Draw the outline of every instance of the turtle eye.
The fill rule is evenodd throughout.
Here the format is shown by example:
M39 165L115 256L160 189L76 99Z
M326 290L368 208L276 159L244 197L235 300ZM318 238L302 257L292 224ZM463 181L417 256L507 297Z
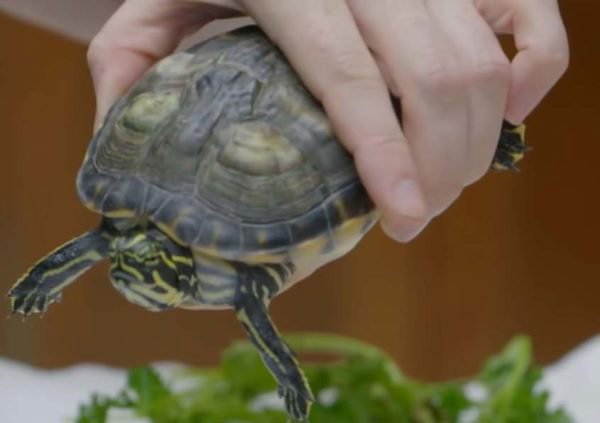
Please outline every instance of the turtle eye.
M149 267L155 267L159 265L160 261L160 257L158 256L151 256L153 257L148 257L144 259L144 264Z
M153 267L158 265L160 261L160 255L158 250L155 245L151 244L145 244L140 248L136 251L136 255L137 259L145 265Z

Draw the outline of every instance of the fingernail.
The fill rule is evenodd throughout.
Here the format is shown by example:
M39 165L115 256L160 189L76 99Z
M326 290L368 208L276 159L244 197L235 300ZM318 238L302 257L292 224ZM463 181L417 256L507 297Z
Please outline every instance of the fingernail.
M399 183L394 191L394 200L396 204L395 214L398 220L392 224L384 219L381 223L384 230L390 237L399 242L406 242L411 240L420 233L427 223L426 218L427 211L425 202L418 181L407 179Z
M397 207L396 212L409 218L422 220L425 216L427 212L425 201L420 187L417 181L413 179L404 179L396 187L394 191L394 197Z
M415 238L427 225L427 222L419 221L418 223L414 222L408 224L405 222L399 226L392 226L386 221L382 219L381 224L382 228L387 235L393 239L398 242L408 242Z

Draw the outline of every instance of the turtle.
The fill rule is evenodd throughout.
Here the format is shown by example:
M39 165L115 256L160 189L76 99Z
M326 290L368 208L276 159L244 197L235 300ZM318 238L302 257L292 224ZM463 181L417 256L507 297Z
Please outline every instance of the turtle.
M61 245L26 272L8 292L14 314L44 313L50 304L59 300L63 289L96 263L108 258L110 283L129 301L154 312L178 307L193 309L232 308L277 384L291 420L306 421L314 397L294 353L281 337L268 313L270 300L318 268L350 251L378 220L379 214L358 176L351 156L337 139L320 103L311 95L277 46L256 26L249 26L219 35L160 60L114 103L91 141L76 180L77 191L84 206L101 215L99 226ZM491 169L512 169L524 153L523 126L504 122Z

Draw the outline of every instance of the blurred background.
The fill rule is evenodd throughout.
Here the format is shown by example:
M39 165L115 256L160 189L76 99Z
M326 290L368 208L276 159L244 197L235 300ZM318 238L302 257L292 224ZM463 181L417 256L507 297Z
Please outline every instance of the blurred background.
M600 32L596 30L600 6L598 1L572 0L562 8L572 47L571 67L566 76L528 120L528 143L533 146L518 174L492 173L465 191L459 200L410 244L399 245L386 238L377 227L350 254L323 269L272 302L272 314L281 331L327 331L356 337L377 345L389 352L409 375L430 381L470 374L516 333L531 335L538 362L551 362L600 330L600 182L598 121L600 117ZM0 292L6 292L31 264L63 242L97 224L99 217L85 210L79 201L73 184L92 132L94 97L85 57L87 47L0 13ZM156 360L178 360L201 366L216 363L220 352L234 339L244 337L232 311L172 311L154 314L128 303L109 285L106 263L93 269L65 291L63 303L53 306L44 319L0 319L0 356L50 368L91 361L126 367ZM9 315L8 300L1 300L0 315Z

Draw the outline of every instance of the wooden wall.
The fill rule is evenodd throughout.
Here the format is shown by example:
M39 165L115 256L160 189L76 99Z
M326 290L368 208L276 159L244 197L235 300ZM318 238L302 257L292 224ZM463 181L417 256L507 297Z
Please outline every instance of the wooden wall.
M570 72L528 121L528 140L534 149L523 163L520 175L492 174L468 190L450 210L434 222L415 242L401 246L386 239L378 228L372 231L354 252L322 270L275 301L272 307L276 322L283 331L327 331L350 335L378 344L392 354L410 375L427 379L453 377L474 371L485 357L499 349L513 334L524 333L532 335L539 360L549 362L600 330L600 189L598 122L600 118L600 33L595 29L600 3L593 1L570 1L564 12L572 43L572 63ZM0 15L0 292L6 292L25 269L58 244L96 224L99 218L80 206L73 182L91 134L94 100L85 60L85 48ZM53 306L44 319L0 319L0 355L48 367L62 366L81 361L99 361L115 365L131 365L159 359L181 360L204 365L215 362L221 349L243 334L231 312L174 311L155 315L129 304L110 287L104 264L87 274L65 292L63 304ZM8 314L8 301L1 301L0 315Z

